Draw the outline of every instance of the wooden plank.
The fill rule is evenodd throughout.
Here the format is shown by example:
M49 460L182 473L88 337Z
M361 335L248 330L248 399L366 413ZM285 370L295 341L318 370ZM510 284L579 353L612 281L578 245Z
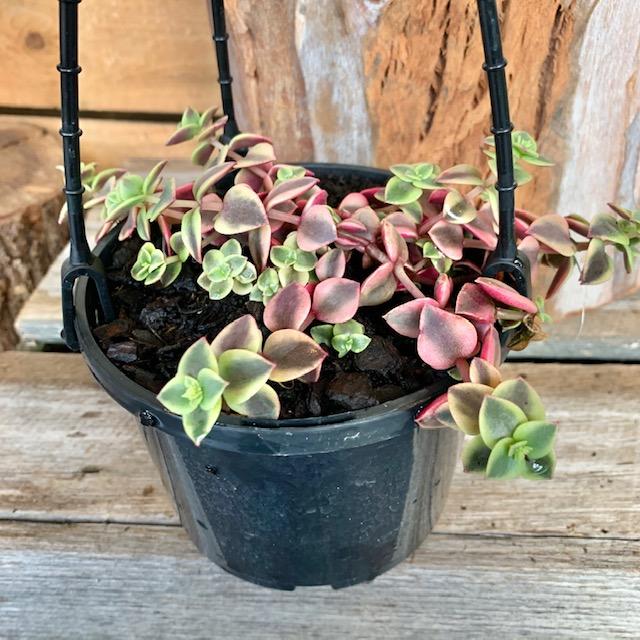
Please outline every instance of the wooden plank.
M219 102L215 56L211 40L206 3L199 0L165 0L161 3L143 0L124 6L117 0L103 0L79 6L80 60L83 70L80 80L81 108L98 111L179 113L189 104L202 110ZM5 0L0 8L0 51L6 68L19 71L5 74L0 89L0 106L52 109L59 106L59 82L56 66L59 60L58 45L58 4L45 0Z
M280 593L239 581L199 556L180 528L88 524L60 525L0 522L0 563L4 580L0 608L0 636L30 639L121 638L154 639L160 637L231 640L260 637L269 640L309 638L446 638L570 638L575 639L636 638L640 622L637 594L640 587L639 545L617 541L519 537L433 535L410 560L368 584L337 591L322 587Z
M81 141L82 161L87 162L97 162L101 168L122 166L125 160L135 161L140 158L144 158L147 164L160 159L180 159L183 165L185 156L187 161L189 150L179 146L165 147L165 142L176 128L176 124L140 121L87 118L81 117L80 121L83 134ZM0 127L14 126L18 124L28 124L37 126L58 137L60 122L58 117L30 116L14 116L0 115ZM52 166L62 161L61 145L59 155L51 160Z
M5 462L0 470L0 518L54 521L176 523L176 518L130 417L95 386L79 355L6 352L0 355L0 417L5 443ZM640 405L636 384L640 367L635 365L508 365L507 375L524 372L545 399L551 419L559 423L557 478L550 482L492 482L456 471L448 503L436 531L447 533L460 533L637 538L640 521L639 444L637 434Z
M59 148L58 140L39 127L30 124L18 123L9 124L0 121L0 213L0 349L12 348L19 338L13 328L14 321L19 311L44 275L66 240L66 229L57 225L58 212L62 203L61 182L60 174L54 168Z

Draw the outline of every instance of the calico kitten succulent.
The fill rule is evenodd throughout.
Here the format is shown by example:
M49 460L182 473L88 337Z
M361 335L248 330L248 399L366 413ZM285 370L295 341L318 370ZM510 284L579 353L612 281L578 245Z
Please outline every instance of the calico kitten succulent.
M579 216L538 215L516 208L517 249L531 261L535 301L503 280L484 276L484 268L498 241L494 139L486 139L487 169L461 164L443 170L434 163L394 164L386 184L347 194L340 202L332 202L319 180L303 167L278 163L270 140L254 133L223 139L225 119L188 108L168 144L194 141L193 162L204 168L194 181L176 188L171 179L162 178L163 162L143 178L130 174L109 176L113 187L103 200L104 233L120 222L120 239L136 234L144 241L131 272L134 278L148 286L168 286L180 276L185 262L213 301L233 294L261 304L266 343L250 315L233 322L209 343L204 338L186 352L177 375L158 396L168 409L182 416L187 433L199 444L224 410L255 417L278 417L277 385L297 379L309 384L319 379L323 360L363 352L371 342L357 316L361 309L377 308L392 331L415 341L416 352L428 367L449 373L450 390L423 410L417 420L422 427L450 426L470 436L463 455L466 470L481 470L489 477L549 477L553 471L555 426L548 422L539 397L524 380L502 381L497 369L503 358L501 335L509 348L518 349L543 336L544 306L578 265L583 284L600 283L613 275L613 251L622 253L627 269L632 269L640 249L640 214L617 206L589 222ZM517 130L512 137L516 177L520 185L532 178L523 166L550 166L529 134Z

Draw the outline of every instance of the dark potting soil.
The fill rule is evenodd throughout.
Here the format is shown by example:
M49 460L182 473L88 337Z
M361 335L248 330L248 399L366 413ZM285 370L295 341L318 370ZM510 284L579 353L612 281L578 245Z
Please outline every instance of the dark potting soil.
M189 260L176 281L165 289L142 285L131 278L130 271L142 242L136 236L119 244L115 249L107 274L117 319L113 322L96 327L93 334L109 359L129 377L142 386L155 393L175 374L180 357L189 346L203 335L211 339L230 322L247 313L253 315L261 326L263 304L249 301L248 297L231 294L221 301L212 301L196 283L198 267ZM415 341L395 334L382 318L386 310L405 300L399 297L385 306L360 309L354 318L364 325L366 334L373 340L366 350L359 354L350 353L340 359L330 347L318 383L307 384L297 381L276 386L281 403L281 418L298 418L333 414L370 407L416 391L431 384L437 374L423 363L417 354ZM347 181L341 175L330 181L323 180L322 185L330 194L329 203L335 206L345 194L371 186L356 180ZM262 328L266 338L269 331Z

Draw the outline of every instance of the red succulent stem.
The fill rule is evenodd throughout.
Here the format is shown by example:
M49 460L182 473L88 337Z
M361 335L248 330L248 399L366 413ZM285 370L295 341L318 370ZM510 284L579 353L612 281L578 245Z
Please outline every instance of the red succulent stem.
M394 270L394 274L398 280L413 297L417 299L423 298L427 297L423 293L411 279L405 271L403 264L396 264Z
M438 222L444 219L444 215L440 214L432 218L428 219L422 224L418 230L418 237L424 237L429 230Z
M570 218L566 217L565 219L567 222L570 229L576 233L586 238L590 237L589 236L589 226L577 220Z
M300 217L295 215L281 212L274 210L270 210L267 214L270 219L279 221L291 224L297 227L300 223Z

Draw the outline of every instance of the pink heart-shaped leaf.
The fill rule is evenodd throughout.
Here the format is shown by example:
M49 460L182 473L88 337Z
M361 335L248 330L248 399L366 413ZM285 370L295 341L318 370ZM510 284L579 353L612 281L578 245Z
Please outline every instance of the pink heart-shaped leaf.
M337 230L329 208L324 205L316 205L302 213L298 227L297 238L298 246L305 251L314 251L331 243L337 239Z
M502 282L492 278L484 277L480 277L475 281L481 288L483 292L496 301L506 306L522 310L528 313L537 313L537 306L533 301L517 292L514 288Z
M353 213L362 207L366 207L369 203L367 197L360 193L355 192L349 194L343 198L339 205L338 210L342 212Z
M318 183L318 179L313 177L306 177L294 178L282 182L272 189L269 193L265 201L265 207L269 210L287 201L294 200L306 192Z
M461 260L463 253L463 229L461 225L455 224L442 220L432 227L429 232L429 236L437 248L446 256L454 260Z
M420 319L423 308L427 305L438 306L437 302L431 298L422 298L409 301L396 307L383 316L385 320L393 330L402 335L407 337L416 339L418 337L420 328Z
M418 352L422 360L436 370L445 370L453 367L459 358L467 358L473 354L477 347L477 331L469 321L462 317L430 305L425 305L422 311L420 321L420 332L418 338Z
M276 382L285 382L296 379L317 369L322 363L327 354L314 340L302 332L290 329L282 329L271 334L267 339L264 346L263 355L276 366L270 374L270 379Z
M474 323L489 324L493 324L496 319L496 309L494 304L490 298L485 294L479 286L473 283L467 283L462 286L457 297L455 310L456 314L460 315L470 320Z
M311 296L304 286L298 283L292 283L282 289L272 298L267 303L264 310L263 321L269 330L273 332L282 329L293 329L300 330L310 311L311 307Z
M232 235L252 230L262 226L268 222L264 205L257 194L243 183L232 187L225 195L222 209L214 224L216 231L225 235Z
M335 277L339 278L343 276L346 268L346 257L344 251L338 248L335 248L330 250L321 257L316 264L315 271L317 276L320 281Z
M314 290L312 308L313 315L320 321L334 324L346 322L354 316L358 308L360 299L360 285L355 281L343 278L330 278L319 283Z

